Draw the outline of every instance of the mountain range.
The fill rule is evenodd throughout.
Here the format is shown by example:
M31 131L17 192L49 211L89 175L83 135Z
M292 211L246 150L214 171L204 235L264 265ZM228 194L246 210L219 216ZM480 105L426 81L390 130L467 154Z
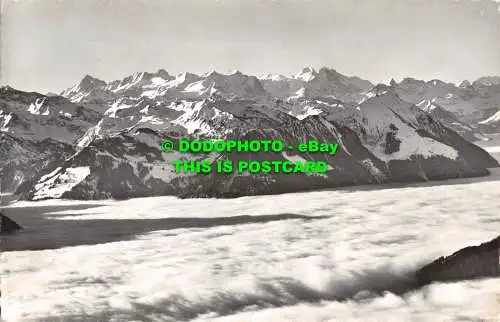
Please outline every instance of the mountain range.
M110 83L88 75L77 84L58 94L25 92L6 86L0 88L0 169L3 190L19 194L23 199L37 200L49 198L98 199L164 195L174 195L182 197L232 197L260 194L271 194L350 185L422 181L488 175L488 168L499 166L492 156L472 143L500 130L500 77L484 77L472 82L465 81L457 85L436 80L425 81L406 78L401 81L375 85L358 77L348 77L331 68L314 69L307 67L292 76L267 74L259 77L244 74L238 71L225 75L214 71L201 75L186 73L174 76L162 69L154 73L140 72ZM294 145L310 140L340 143L336 156L308 153L226 153L195 154L163 153L158 146L163 139L177 140L190 137L213 139L256 139L279 140ZM196 174L176 173L170 161L181 158L188 160L320 160L328 163L331 169L325 174L218 174Z

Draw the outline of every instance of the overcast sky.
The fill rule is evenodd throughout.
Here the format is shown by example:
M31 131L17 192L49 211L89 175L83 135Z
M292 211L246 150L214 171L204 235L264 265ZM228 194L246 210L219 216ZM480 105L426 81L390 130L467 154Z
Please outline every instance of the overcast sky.
M456 82L488 75L500 75L500 14L498 4L491 0L221 0L121 0L2 0L1 43L1 83L25 90L58 92L74 84L87 73L107 81L121 78L137 71L155 71L162 67L172 74L187 71L201 73L214 69L223 73L238 69L245 73L257 75L268 72L288 74L295 73L306 65L318 68L322 66L332 67L347 75L357 75L375 82L386 82L392 77L398 80L406 76L429 80L435 78Z

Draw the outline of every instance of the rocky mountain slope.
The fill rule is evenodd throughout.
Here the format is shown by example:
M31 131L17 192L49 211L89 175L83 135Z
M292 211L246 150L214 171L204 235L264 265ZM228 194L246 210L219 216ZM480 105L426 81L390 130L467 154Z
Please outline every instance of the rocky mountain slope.
M462 82L459 86L437 80L433 80L427 82L410 78L406 78L399 83L391 81L391 86L394 92L396 93L403 99L433 111L433 106L437 106L441 110L451 113L448 117L447 125L468 135L472 132L498 132L500 125L500 121L498 118L500 107L500 77L483 77L471 83L467 81ZM462 126L466 123L466 129Z
M3 86L0 90L0 170L3 191L14 191L22 182L26 183L56 165L62 162L76 151L75 146L79 138L83 135L101 119L102 115L84 106L77 105L62 96L47 96L36 93L27 93Z
M294 76L269 75L259 78L236 72L226 75L215 72L199 75L188 73L172 76L162 69L154 73L137 73L121 80L106 82L86 75L80 83L62 92L60 96L21 92L8 87L0 88L0 165L4 190L16 191L28 199L65 198L94 199L160 195L176 195L186 197L229 197L257 194L269 194L339 186L400 181L417 181L486 175L489 167L499 166L497 162L482 149L469 142L479 131L479 123L471 125L465 121L472 115L488 116L494 105L487 95L495 95L496 85L485 88L476 83L457 89L471 92L467 101L480 102L480 107L470 102L465 113L454 113L462 109L435 99L439 93L455 90L451 85L403 82L374 86L369 82L356 77L347 77L330 68L319 69L306 68ZM287 146L314 140L326 143L339 143L340 147L335 155L320 153L300 153L290 150L279 153L237 153L185 154L160 152L159 144L163 139L196 138L283 140ZM260 160L325 161L328 165L328 172L312 174L255 173L199 174L175 172L171 161L180 159L203 160L213 163L217 160ZM491 103L487 108L482 104L485 100ZM438 85L443 89L432 91Z
M444 281L455 281L469 279L496 277L500 277L500 235L489 241L479 245L466 247L446 257L441 257L418 270L416 275L419 286L430 284L431 282Z

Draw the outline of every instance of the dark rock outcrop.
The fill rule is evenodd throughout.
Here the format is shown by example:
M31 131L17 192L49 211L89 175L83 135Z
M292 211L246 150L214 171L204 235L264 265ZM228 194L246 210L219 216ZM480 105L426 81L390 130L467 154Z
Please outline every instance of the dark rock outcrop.
M453 281L467 279L471 279L487 277L500 277L500 236L490 241L477 246L472 246L464 248L446 257L441 257L417 271L416 276L420 287L436 281Z
M21 230L23 228L11 219L1 213L0 214L0 235L7 235L15 233Z

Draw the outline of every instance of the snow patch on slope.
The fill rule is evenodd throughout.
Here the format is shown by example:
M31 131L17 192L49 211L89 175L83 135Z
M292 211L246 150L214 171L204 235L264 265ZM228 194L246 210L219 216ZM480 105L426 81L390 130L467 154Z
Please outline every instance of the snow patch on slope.
M6 132L9 130L8 125L12 118L12 113L6 114L5 115L1 109L0 111L0 132Z
M424 111L429 113L435 109L437 107L429 100L422 100L421 102L416 105Z
M483 121L479 122L479 124L490 124L498 122L500 122L500 109L499 111L495 113L495 114Z
M414 155L418 155L428 158L435 156L442 156L454 160L458 158L458 152L452 147L432 139L420 136L416 130L418 127L417 114L419 111L411 104L401 100L398 96L388 92L382 88L374 96L361 104L359 112L356 116L357 120L364 128L368 136L366 142L369 148L378 158L387 162L391 160L406 160ZM400 141L399 150L390 154L385 153L386 141L386 136L391 127L394 134L394 139Z
M171 123L176 124L183 126L188 132L188 134L191 134L198 130L205 132L210 130L208 126L204 121L204 120L197 117L201 110L205 102L206 101L200 101L202 102L197 102L192 105L193 107Z
M73 115L67 112L65 112L61 110L60 109L59 114L65 118L70 119L72 119Z
M287 113L293 116L300 120L302 120L310 116L317 115L318 115L324 112L320 109L314 106L308 105L307 105L298 111L293 110Z
M37 99L36 99L35 103L31 103L28 108L28 112L33 115L42 115L46 116L49 115L50 112L47 106L43 112L42 109L45 102L45 98L39 98Z
M145 74L144 72L138 72L140 73L135 73L132 75L132 79L129 83L121 84L116 88L113 90L111 90L115 93L120 92L118 91L124 90L130 88L141 81L143 78Z
M298 99L305 97L306 92L306 88L304 87L302 87L294 93L295 94L291 96L290 95L289 100L293 100Z
M384 152L385 146L381 144L374 148L370 149L372 153L380 159L386 162L393 160L407 160L413 156L421 156L427 159L433 157L440 156L455 160L457 159L459 155L457 150L449 146L429 138L421 137L416 132L408 132L401 136L396 137L402 141L398 151L391 154L387 154Z
M186 93L191 93L195 94L202 95L207 92L211 90L213 86L209 87L205 86L205 81L203 80L201 80L190 84L187 86L186 87L184 91Z
M176 119L171 122L181 126L187 130L188 134L193 134L196 130L201 134L215 134L216 132L211 124L225 120L230 120L235 117L231 114L217 108L206 105L206 100L193 103L184 101L179 104L174 104L168 107L178 110L186 112Z
M59 168L50 173L49 175L43 176L35 186L35 192L33 200L38 200L46 198L57 198L61 197L63 193L70 190L87 177L90 173L90 167L77 167L75 168L68 168L61 172Z
M165 123L159 118L155 116L142 116L140 120L139 119L139 123L149 123L155 125L161 125Z
M82 137L77 144L78 149L79 148L83 148L91 143L94 139L95 138L99 136L99 132L100 132L103 121L103 119L101 119L96 126L93 127L88 130Z
M117 117L116 114L119 110L126 109L127 109L133 106L133 105L126 104L122 103L123 101L123 99L119 99L112 104L111 107L104 112L104 115L108 116L112 118L116 118Z
M146 97L150 99L154 99L159 96L162 96L165 92L165 90L162 90L161 86L160 88L149 90L144 91L141 95L141 97Z

